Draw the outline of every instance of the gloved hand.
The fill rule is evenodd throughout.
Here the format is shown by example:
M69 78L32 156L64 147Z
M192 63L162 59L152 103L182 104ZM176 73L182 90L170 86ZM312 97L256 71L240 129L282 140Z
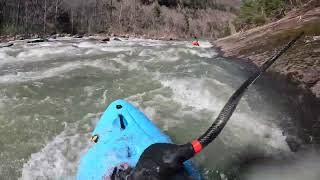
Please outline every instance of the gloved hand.
M191 158L194 154L193 148L191 144L181 145L158 143L159 144L154 144L149 147L144 151L139 160L130 177L130 180L171 180L175 179L186 180L192 180L186 172L184 168L183 162Z

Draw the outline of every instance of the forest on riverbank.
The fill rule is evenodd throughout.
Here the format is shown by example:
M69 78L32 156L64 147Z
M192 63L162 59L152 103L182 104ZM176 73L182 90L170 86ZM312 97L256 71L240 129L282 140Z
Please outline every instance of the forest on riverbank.
M304 5L302 4L308 0L205 0L0 0L0 35L12 35L21 34L26 35L35 34L42 35L67 33L68 34L94 34L99 33L114 34L146 35L150 37L168 36L176 38L182 38L196 36L216 39L229 35L241 30L251 28L283 17L288 10Z
M40 0L0 0L0 33L3 35L28 34L55 34L59 33L78 34L91 34L95 33L143 35L144 34L156 36L164 35L178 37L186 37L195 35L214 38L222 37L230 34L229 20L234 18L236 12L240 4L240 0L230 0L226 1L220 0Z

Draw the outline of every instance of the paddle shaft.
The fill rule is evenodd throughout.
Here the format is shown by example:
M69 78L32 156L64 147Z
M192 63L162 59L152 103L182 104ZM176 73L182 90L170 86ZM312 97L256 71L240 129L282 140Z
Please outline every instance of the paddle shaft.
M275 54L261 66L257 72L256 72L245 81L234 93L229 99L210 128L201 136L196 140L195 140L191 143L195 151L195 154L199 152L214 140L221 132L227 123L231 116L235 110L240 100L250 85L254 83L270 66L296 42L304 33L302 32L298 35L285 46L278 52Z

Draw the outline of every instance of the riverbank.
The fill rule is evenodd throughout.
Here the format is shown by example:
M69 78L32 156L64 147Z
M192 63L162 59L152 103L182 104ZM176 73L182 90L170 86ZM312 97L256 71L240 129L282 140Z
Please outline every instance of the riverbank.
M182 40L192 38L190 35L190 37L184 36L185 37L179 36L173 33L161 33L151 32L147 34L123 33L117 34L113 33L107 34L107 33L87 34L65 34L67 33L61 34L44 35L38 34L31 34L23 35L25 34L11 35L4 35L0 36L0 43L2 42L3 43L12 41L29 39L46 38L70 37L78 38L89 37L94 37L98 39L109 38L115 37L128 38L142 38L146 39L165 40Z
M268 58L274 54L275 50L280 48L297 34L303 31L305 32L305 36L300 40L271 68L271 71L278 73L285 76L290 80L299 84L299 86L313 93L318 98L320 98L320 6L320 2L313 1L313 4L308 4L301 9L290 12L284 18L272 23L243 32L238 33L215 41L213 43L222 53L226 57L231 57L244 60L252 63L258 66L262 65Z

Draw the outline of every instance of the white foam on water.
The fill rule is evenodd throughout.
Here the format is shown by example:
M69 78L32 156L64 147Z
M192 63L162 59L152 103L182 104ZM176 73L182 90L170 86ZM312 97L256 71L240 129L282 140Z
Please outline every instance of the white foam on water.
M38 72L18 72L15 74L11 74L5 75L0 77L0 82L1 84L18 83L30 81L33 81L48 78L53 77L58 75L75 69L78 68L77 66L70 64L66 65L64 65L60 67L54 68L49 69L49 70Z
M40 43L39 46L44 47L52 47L54 44L51 42L42 42L44 43Z
M139 56L144 57L151 57L148 59L143 61L146 61L144 62L150 61L165 62L169 62L184 61L185 63L191 60L191 58L187 58L181 55L192 55L197 57L194 57L198 59L205 58L212 58L217 56L217 52L210 50L203 50L180 48L171 48L171 47L164 50L158 50L144 49L139 52Z
M184 106L190 106L199 110L204 109L209 109L216 106L222 107L221 106L225 103L215 96L212 96L210 90L209 92L206 88L202 88L205 86L206 82L204 79L188 78L185 79L165 79L161 80L161 83L166 87L168 87L172 89L173 93L173 99L178 102L182 104ZM225 92L231 91L230 87L228 88L227 86L223 84L224 89L225 87Z
M157 52L154 54L158 56L156 57L158 57L160 61L164 62L166 61L171 62L181 60L181 58L178 53L180 52L176 50L178 49L171 48L166 51Z
M57 136L50 142L40 151L31 155L31 156L27 163L24 164L22 171L22 175L20 180L49 179L56 180L71 180L75 179L75 175L79 164L80 158L90 147L90 139L92 127L97 121L101 114L102 113L96 114L88 114L81 120L74 124L66 125L65 129L62 133Z
M143 111L152 121L159 120L157 112L170 103L171 107L173 102L177 102L183 106L175 108L175 114L180 116L171 118L161 119L162 125L161 129L165 131L178 126L183 122L180 118L187 114L191 114L194 118L194 120L203 120L199 116L203 110L212 112L212 123L226 102L228 95L225 97L218 96L221 94L220 90L223 89L223 94L233 94L233 89L225 84L216 80L213 81L214 85L216 89L211 90L208 86L208 80L204 79L173 79L160 80L164 87L165 88L170 88L172 92L172 96L164 96L158 93L165 91L162 88L129 97L127 100L133 103ZM274 155L286 153L291 154L290 150L281 131L275 124L267 121L269 117L262 115L258 117L255 117L248 106L245 101L242 101L238 110L232 117L219 139L223 141L226 147L242 151L251 145L258 146L258 149L266 155ZM192 107L191 111L183 110L187 107ZM143 97L151 97L151 99L146 99Z
M218 54L213 48L209 48L195 47L191 45L192 46L186 45L185 44L185 48L181 48L180 46L176 48L171 48L175 51L170 53L173 53L178 54L182 52L186 54L189 54L200 57L201 58L213 58L217 56ZM169 50L171 50L170 48Z
M104 61L98 60L94 60L96 61L84 61L70 62L59 66L44 70L45 71L29 72L18 72L15 74L9 74L1 76L0 77L0 84L18 83L32 81L55 77L59 76L74 70L79 69L86 67L92 67L101 69L105 71L105 70L114 71L118 71L120 70L116 68L110 64L105 65Z
M168 45L168 42L163 41L159 40L134 40L130 39L128 43L129 46L136 46L151 47L163 47Z
M32 58L41 58L45 57L49 55L69 55L67 54L72 55L77 49L74 47L70 46L66 46L64 47L57 47L53 48L51 47L33 48L26 49L22 52L17 55L17 58L21 60L26 60L30 59L32 62Z
M144 48L140 50L139 55L139 56L143 57L150 56L154 57L153 56L157 57L158 55L162 55L164 54L171 57L172 56L176 56L178 51L178 48L168 48L164 49L158 48L160 49L151 48L153 49L149 48Z
M263 114L256 118L245 101L244 98L240 103L238 109L234 114L228 124L219 138L223 141L225 145L235 148L244 148L248 145L257 145L266 154L272 155L274 153L276 154L285 152L290 154L290 150L285 140L286 138L282 133L281 129L271 122L266 121L271 117L265 117ZM194 113L197 113L202 110L212 111L213 115L217 116L229 97L234 91L232 88L220 82L214 82L213 88L208 87L208 82L203 79L196 79L191 78L187 79L179 79L161 80L161 82L164 86L172 89L173 95L173 99L181 104L185 107L191 107L195 109ZM212 117L212 121L217 117Z
M32 44L22 44L17 47L3 48L0 49L0 64L5 65L3 64L10 63L18 63L44 61L54 60L59 59L64 59L70 57L74 58L78 56L81 57L91 55L100 55L104 53L113 52L117 53L127 51L129 51L133 48L127 47L113 47L109 45L101 44L97 44L90 42L69 43L65 43L58 41L50 42ZM11 56L11 51L15 51L20 48L16 56Z
M114 53L119 52L130 51L133 49L129 47L113 47L109 46L111 47L103 47L102 46L101 51L108 52L116 52Z
M95 48L97 45L91 42L81 42L78 44L73 44L76 46L80 48Z
M203 58L212 58L216 56L218 54L214 51L204 51L200 49L197 49L193 48L195 49L191 49L190 48L189 53Z
M175 128L176 127L180 124L184 122L179 118L187 113L181 107L179 108L173 108L174 113L170 112L166 112L169 113L174 116L171 118L165 117L167 118L161 118L159 115L159 111L160 111L166 108L169 104L172 106L173 101L169 95L169 94L164 95L158 93L162 93L166 90L165 86L157 89L142 93L136 94L126 98L124 99L126 100L134 105L140 109L149 119L155 123L157 123L161 122L162 125L161 128L162 131L167 131L171 128ZM147 99L143 98L146 96L150 98ZM176 116L181 116L179 117Z
M139 56L139 57L143 57L150 56L154 54L154 50L150 49L144 49L140 51Z
M303 180L301 179L310 180L320 180L320 158L316 152L305 152L296 154L296 158L288 161L269 161L262 163L256 164L253 166L246 169L248 169L243 176L242 179L247 180L258 180L256 179L263 180Z
M213 46L210 42L206 41L200 41L199 44L200 42L200 47L203 48L212 48Z
M142 68L139 64L138 62L130 62L130 66L129 64L128 69L130 71L142 69Z
M247 112L236 112L230 120L226 128L222 134L219 138L224 142L225 146L234 147L238 147L242 148L242 150L246 149L249 145L253 145L262 152L266 155L278 155L287 154L287 155L291 154L290 148L288 146L286 142L286 137L282 134L282 130L274 124L266 122L263 117L256 117Z
M0 50L0 64L4 62L9 62L14 60L15 58L9 55L7 52L2 50L1 52Z

